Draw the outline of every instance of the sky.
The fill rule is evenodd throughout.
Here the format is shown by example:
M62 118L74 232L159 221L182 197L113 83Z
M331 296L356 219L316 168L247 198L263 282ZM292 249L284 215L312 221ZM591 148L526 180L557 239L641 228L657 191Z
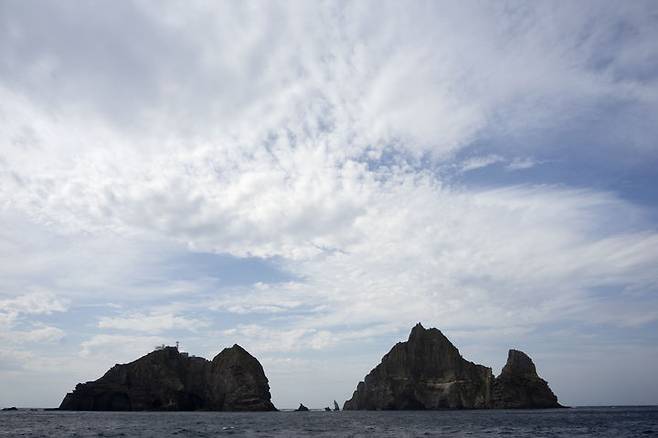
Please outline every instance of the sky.
M442 330L469 360L488 365L498 375L511 347L527 352L564 405L658 404L658 87L658 3L654 1L459 1L307 1L229 2L169 1L73 2L0 0L0 406L55 407L77 383L96 379L116 363L130 362L163 343L208 359L237 342L260 360L270 381L274 405L280 408L326 406L349 399L357 384L417 322Z

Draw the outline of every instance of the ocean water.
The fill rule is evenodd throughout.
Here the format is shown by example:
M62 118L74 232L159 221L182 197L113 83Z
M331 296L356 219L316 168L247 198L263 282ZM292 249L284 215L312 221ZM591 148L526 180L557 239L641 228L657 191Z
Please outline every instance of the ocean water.
M220 437L224 436L245 437L473 437L611 437L617 438L658 436L658 407L608 407L604 408L579 408L555 410L448 411L364 412L279 412L257 413L175 412L73 412L19 410L0 413L0 437Z

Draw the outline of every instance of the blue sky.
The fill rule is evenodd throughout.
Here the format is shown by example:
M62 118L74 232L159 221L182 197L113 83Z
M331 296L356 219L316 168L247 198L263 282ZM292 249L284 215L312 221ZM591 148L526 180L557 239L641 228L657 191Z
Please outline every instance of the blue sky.
M276 407L322 406L349 398L357 383L416 322L442 329L468 359L489 365L498 373L510 347L527 351L564 404L657 404L658 382L652 365L658 360L658 44L658 6L652 1L618 2L267 2L29 2L0 0L0 341L0 405L55 406L77 382L95 379L115 363L133 360L159 344L180 341L184 351L209 358L237 341L261 360L269 378Z

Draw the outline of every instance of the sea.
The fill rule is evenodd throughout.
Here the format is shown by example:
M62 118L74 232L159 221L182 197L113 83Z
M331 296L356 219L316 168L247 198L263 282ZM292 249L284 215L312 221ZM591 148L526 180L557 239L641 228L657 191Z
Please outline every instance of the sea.
M658 436L658 406L650 407L584 407L550 410L484 410L462 411L396 411L294 412L240 413L218 412L73 412L38 410L24 410L0 412L0 437L277 437L534 437L612 437L617 438Z

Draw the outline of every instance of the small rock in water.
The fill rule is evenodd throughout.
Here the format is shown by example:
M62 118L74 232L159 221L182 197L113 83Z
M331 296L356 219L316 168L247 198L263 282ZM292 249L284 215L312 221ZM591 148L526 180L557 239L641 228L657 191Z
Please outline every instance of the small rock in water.
M299 407L294 411L298 412L302 412L309 411L309 409L301 403L300 403Z

